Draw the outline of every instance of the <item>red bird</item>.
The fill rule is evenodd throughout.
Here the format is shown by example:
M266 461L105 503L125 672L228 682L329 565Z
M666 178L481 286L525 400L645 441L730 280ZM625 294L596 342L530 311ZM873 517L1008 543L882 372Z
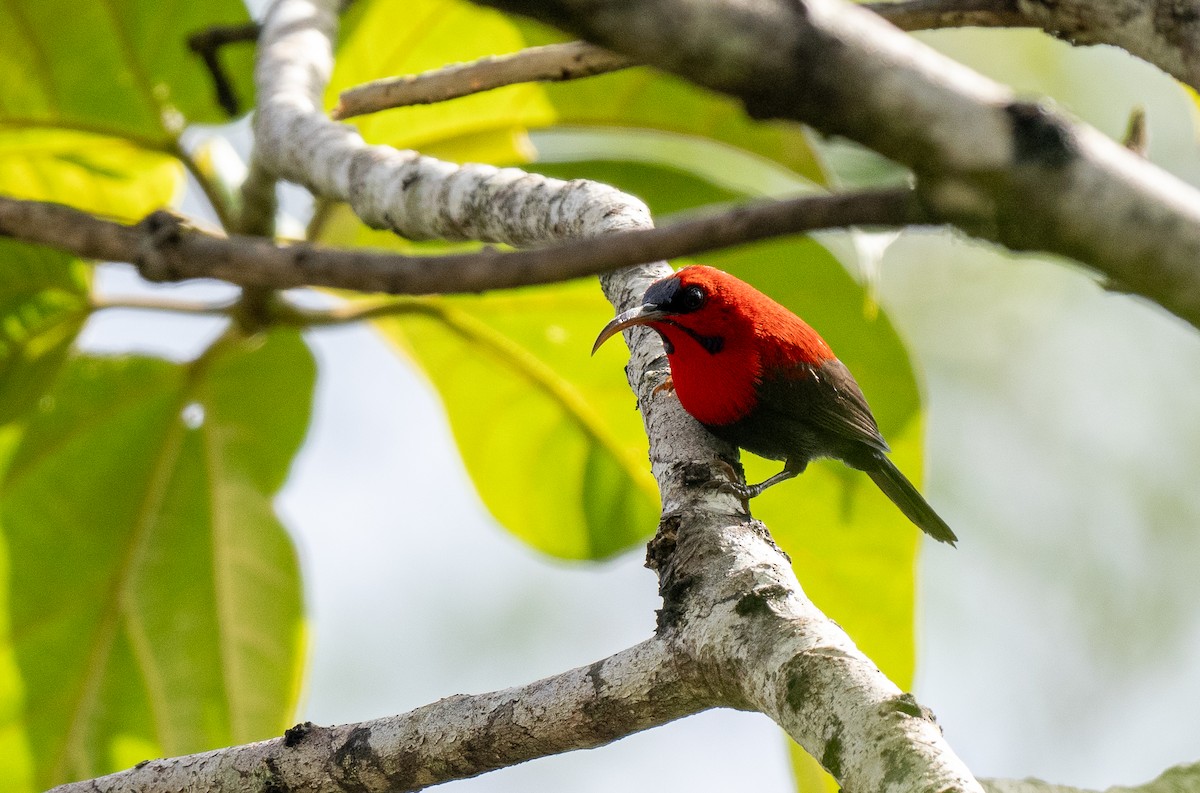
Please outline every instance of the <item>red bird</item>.
M765 458L786 461L781 472L756 485L726 484L733 492L750 500L768 487L802 473L811 459L830 456L866 473L912 522L936 540L953 544L958 538L886 455L889 449L855 379L816 331L789 310L741 280L715 268L697 265L685 268L650 285L640 306L616 316L599 334L592 353L607 339L631 325L647 325L661 336L668 357L675 392L685 410L717 437Z

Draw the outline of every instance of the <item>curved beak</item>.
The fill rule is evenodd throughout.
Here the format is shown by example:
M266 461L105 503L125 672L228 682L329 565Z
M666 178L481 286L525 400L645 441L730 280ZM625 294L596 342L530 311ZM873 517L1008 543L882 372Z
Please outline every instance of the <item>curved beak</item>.
M627 328L636 325L642 325L665 318L670 315L653 304L643 304L617 315L602 329L593 345L592 354L608 339Z

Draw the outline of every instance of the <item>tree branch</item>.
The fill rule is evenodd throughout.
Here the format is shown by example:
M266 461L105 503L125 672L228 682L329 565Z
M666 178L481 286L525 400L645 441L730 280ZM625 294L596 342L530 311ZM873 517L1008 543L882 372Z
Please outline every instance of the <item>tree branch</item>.
M1074 258L1099 270L1119 289L1146 297L1200 327L1200 193L1085 125L1070 120L1052 108L1014 99L1011 91L938 54L866 11L841 0L767 0L749 5L733 1L646 0L635 5L644 24L629 25L622 11L630 6L623 0L476 0L481 4L532 16L645 63L742 99L754 117L798 119L824 132L846 136L914 169L925 204L936 217L1016 250L1040 250Z
M198 229L176 215L159 211L133 227L101 219L62 205L0 197L0 235L53 247L90 259L132 262L149 281L175 281L196 278L217 278L247 287L282 289L306 285L398 294L472 292L567 280L638 263L681 256L757 240L806 231L857 226L907 226L923 217L913 192L905 187L828 196L814 196L742 206L708 217L684 221L664 227L615 232L600 239L568 241L542 248L510 252L491 249L476 253L435 256L410 256L357 249L330 249L302 243L287 245L256 237L223 235ZM575 183L557 182L565 192L574 189Z
M873 11L899 28L907 31L963 27L1020 27L1031 26L1031 22L1018 8L1018 0L903 0L899 2L883 2L863 3L863 7Z
M528 48L510 55L487 57L469 63L459 64L415 75L377 80L342 92L331 117L340 120L397 107L440 102L509 85L528 82L573 80L619 70L633 65L628 59L585 42L569 42Z
M306 723L292 727L281 738L169 760L153 760L114 775L58 786L53 793L112 793L128 791L204 790L213 793L273 791L343 791L357 793L404 793L455 779L464 779L541 756L603 745L624 736L715 706L691 679L688 662L662 641L650 640L601 661L526 685L486 694L449 697L398 716L328 728Z
M1200 0L991 0L907 0L903 2L875 2L864 5L903 30L912 30L967 26L1000 27L1035 27L1075 45L1109 44L1120 47L1156 66L1195 89L1200 90Z

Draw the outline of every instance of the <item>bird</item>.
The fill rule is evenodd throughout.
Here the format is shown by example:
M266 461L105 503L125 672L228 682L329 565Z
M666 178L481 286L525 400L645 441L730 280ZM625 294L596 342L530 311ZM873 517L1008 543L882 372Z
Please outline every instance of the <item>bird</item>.
M785 462L782 471L755 485L727 482L717 485L749 501L768 488L801 474L813 458L833 458L867 474L909 520L934 539L954 546L957 536L887 456L890 450L855 378L816 331L796 314L739 278L707 265L690 265L649 285L640 305L617 315L601 330L593 346L592 354L608 339L630 326L645 325L657 332L665 348L671 373L671 386L683 408L715 437L765 458Z

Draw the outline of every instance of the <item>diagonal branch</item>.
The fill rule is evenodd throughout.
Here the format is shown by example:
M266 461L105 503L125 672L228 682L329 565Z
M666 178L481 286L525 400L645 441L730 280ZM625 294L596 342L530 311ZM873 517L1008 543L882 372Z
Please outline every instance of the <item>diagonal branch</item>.
M560 281L650 261L678 257L762 239L816 230L862 226L903 226L919 221L922 215L912 189L896 188L753 204L659 228L644 228L609 234L598 240L570 240L540 248L505 253L491 248L477 253L436 256L410 256L357 249L334 249L304 244L286 245L258 237L221 235L196 228L177 216L161 211L132 226L98 218L62 205L0 197L0 236L50 246L87 258L134 263L144 277L155 282L214 277L247 287L281 289L307 285L399 294L472 292Z
M588 43L578 41L527 48L511 55L487 57L469 63L459 64L415 75L377 80L342 92L331 117L340 120L388 109L412 105L436 103L517 83L573 80L615 71L633 65L628 59Z

